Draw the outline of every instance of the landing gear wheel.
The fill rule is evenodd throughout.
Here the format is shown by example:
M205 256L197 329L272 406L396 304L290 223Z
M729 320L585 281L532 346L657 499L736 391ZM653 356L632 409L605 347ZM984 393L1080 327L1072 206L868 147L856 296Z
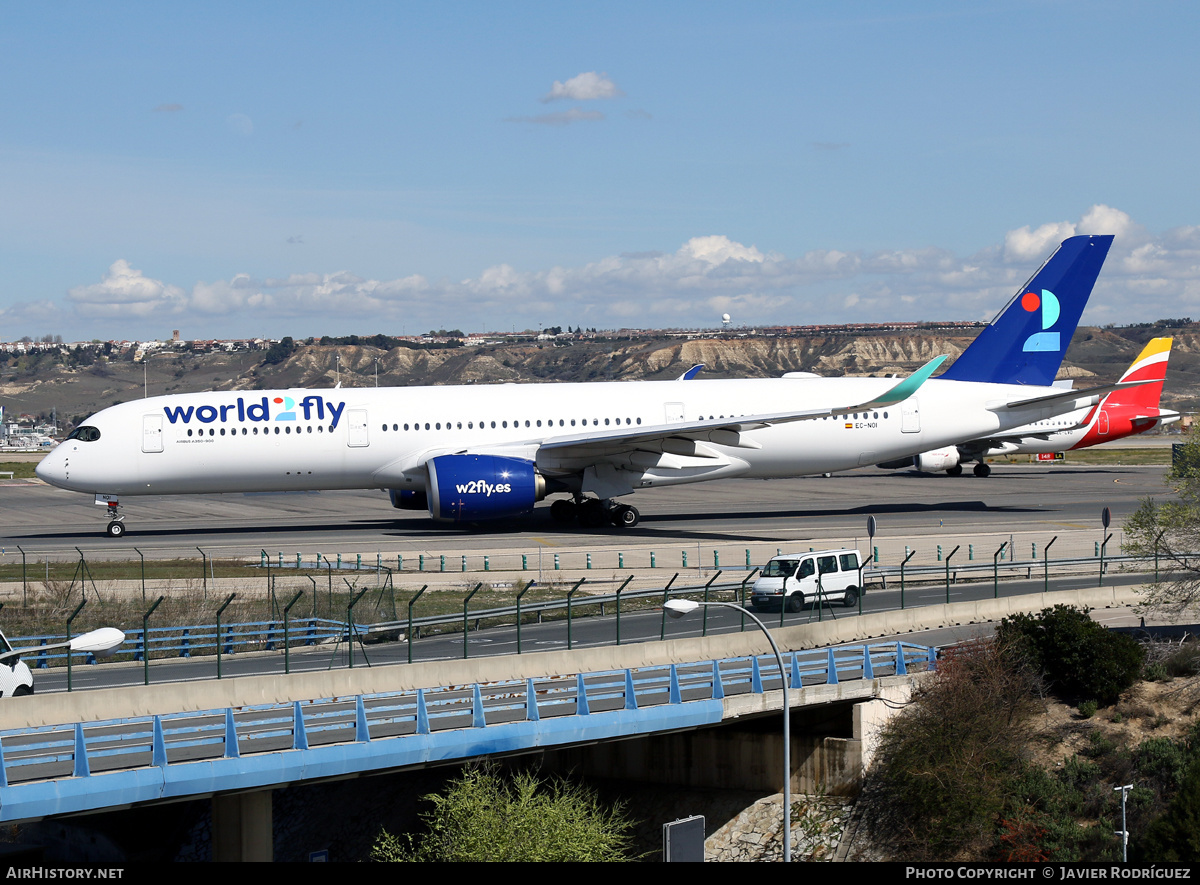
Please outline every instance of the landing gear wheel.
M858 592L856 587L849 587L845 592L843 600L843 606L847 608L852 608L857 604L858 598Z
M581 525L590 528L597 528L603 526L607 520L607 515L600 500L592 498L584 501L578 505L578 518Z
M566 524L574 521L577 516L577 507L574 501L562 499L553 502L551 506L551 515L554 520L560 523Z
M947 469L946 472L948 476L960 476L963 472L963 468L961 464L959 464L954 466Z
M614 525L621 528L633 528L640 522L640 513L636 508L630 505L619 505L612 510L611 520Z
M113 538L120 538L124 536L126 532L126 528L122 522L115 520L106 525L106 533Z
M804 598L802 593L796 593L787 597L784 605L787 612L793 613L800 612L804 605Z
M984 478L990 475L991 471L990 466L983 462L979 462L973 467L973 472L976 477Z

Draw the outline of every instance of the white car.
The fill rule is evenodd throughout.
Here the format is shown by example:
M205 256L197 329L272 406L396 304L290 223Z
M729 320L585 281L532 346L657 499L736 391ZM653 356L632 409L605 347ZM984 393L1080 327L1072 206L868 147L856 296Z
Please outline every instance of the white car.
M772 609L784 604L789 612L798 612L807 604L820 600L830 604L838 602L847 607L854 607L862 591L862 578L861 555L857 549L834 549L776 556L770 560L753 586L751 600L752 607L759 610Z
M1 631L0 634L0 697L9 697L29 695L33 693L34 689L32 672L28 666L21 658L21 651L14 652L11 645Z

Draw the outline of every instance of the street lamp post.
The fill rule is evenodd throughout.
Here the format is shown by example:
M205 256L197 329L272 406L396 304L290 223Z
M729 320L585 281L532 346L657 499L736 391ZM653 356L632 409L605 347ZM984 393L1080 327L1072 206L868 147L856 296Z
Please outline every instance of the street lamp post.
M791 841L790 836L791 818L790 761L790 725L789 680L780 651L767 627L753 612L735 603L711 601L703 602L687 599L676 599L665 602L663 607L669 616L678 619L702 606L716 606L734 609L750 617L763 632L776 658L781 678L781 690L783 694L783 790L784 797L783 830L783 862L791 862Z

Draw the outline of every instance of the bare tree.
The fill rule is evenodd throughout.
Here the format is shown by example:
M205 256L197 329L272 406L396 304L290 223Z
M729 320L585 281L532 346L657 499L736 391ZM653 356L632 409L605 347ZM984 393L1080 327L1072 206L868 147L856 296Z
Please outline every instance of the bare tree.
M1162 501L1147 497L1125 523L1125 553L1157 559L1158 580L1143 587L1141 608L1177 617L1200 606L1200 435L1193 429L1180 456L1175 458L1172 467L1165 476L1165 483L1174 491L1174 498Z

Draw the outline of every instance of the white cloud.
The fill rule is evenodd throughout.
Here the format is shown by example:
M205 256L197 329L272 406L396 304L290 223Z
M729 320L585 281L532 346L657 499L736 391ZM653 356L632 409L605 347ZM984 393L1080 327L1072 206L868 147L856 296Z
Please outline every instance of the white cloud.
M198 327L232 316L236 325L273 334L290 334L284 320L299 320L342 333L457 326L472 331L560 322L601 327L713 325L713 316L729 311L739 323L798 324L880 320L990 319L1066 235L1096 224L1119 232L1084 318L1089 323L1132 322L1200 314L1200 226L1180 228L1152 237L1120 210L1095 205L1078 221L1023 226L968 257L933 247L865 253L828 249L786 256L717 233L692 237L672 252L648 251L609 255L581 265L525 270L508 263L498 263L462 280L433 280L419 273L382 281L347 272L295 274L261 280L241 273L228 279L197 283L190 291L147 277L123 260L115 262L100 283L71 289L68 298L77 319L178 317Z
M1076 229L1079 234L1090 235L1114 235L1126 243L1134 237L1140 239L1145 236L1143 230L1135 224L1127 213L1102 204L1096 204L1082 217Z
M145 276L122 258L112 264L100 283L72 288L68 293L68 298L82 315L96 317L148 317L152 315L179 313L187 306L187 296L181 288Z
M541 100L546 103L558 100L594 100L614 98L625 95L606 74L593 71L581 73L565 81L555 81L550 91Z
M1064 239L1075 235L1075 225L1065 221L1044 224L1033 230L1027 226L1008 232L1005 237L1004 248L1005 258L1011 262L1027 262L1046 255L1047 251Z
M679 251L680 255L686 254L716 266L730 259L757 262L763 262L764 256L754 246L746 247L722 235L691 238Z

